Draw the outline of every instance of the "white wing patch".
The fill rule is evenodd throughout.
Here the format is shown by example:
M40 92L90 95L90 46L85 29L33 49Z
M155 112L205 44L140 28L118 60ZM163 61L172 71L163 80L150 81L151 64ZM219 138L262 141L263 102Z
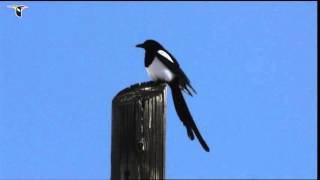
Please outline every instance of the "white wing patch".
M171 62L174 63L174 62L170 56L170 55L166 53L166 52L162 50L158 50L157 52L159 52L157 53L161 55Z

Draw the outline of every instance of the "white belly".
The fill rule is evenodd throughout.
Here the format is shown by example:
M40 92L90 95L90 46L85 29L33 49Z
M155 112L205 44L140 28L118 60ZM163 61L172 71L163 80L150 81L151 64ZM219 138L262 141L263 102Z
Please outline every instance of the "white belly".
M155 58L152 63L152 64L148 65L150 66L146 68L148 74L151 78L151 79L155 81L159 80L163 80L167 82L169 82L174 79L174 74L159 60L156 58Z

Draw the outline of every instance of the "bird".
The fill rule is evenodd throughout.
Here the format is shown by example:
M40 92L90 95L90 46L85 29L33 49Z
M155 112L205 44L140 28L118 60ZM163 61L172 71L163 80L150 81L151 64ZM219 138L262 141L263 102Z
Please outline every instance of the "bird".
M187 105L182 92L183 91L189 95L192 96L197 93L195 89L192 86L189 79L181 68L175 57L168 51L158 42L152 39L146 39L143 43L135 45L136 47L145 49L144 65L149 76L151 77L152 81L159 82L164 82L169 85L172 93L172 96L176 112L179 118L182 122L186 128L188 136L191 140L194 140L194 134L200 143L204 150L208 152L210 151L209 147L203 138L198 129L195 123Z
M28 6L22 5L9 5L6 7L14 9L15 11L16 16L20 18L22 17L22 11L27 8L30 8Z

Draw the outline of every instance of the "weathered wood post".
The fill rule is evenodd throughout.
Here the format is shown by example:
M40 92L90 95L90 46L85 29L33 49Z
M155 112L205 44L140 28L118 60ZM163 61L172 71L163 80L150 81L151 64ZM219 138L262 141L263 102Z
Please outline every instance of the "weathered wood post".
M137 179L165 179L165 141L166 107L166 86L162 83L147 82L140 84L136 84L119 92L114 98L112 104L112 131L111 172L111 179L114 180Z

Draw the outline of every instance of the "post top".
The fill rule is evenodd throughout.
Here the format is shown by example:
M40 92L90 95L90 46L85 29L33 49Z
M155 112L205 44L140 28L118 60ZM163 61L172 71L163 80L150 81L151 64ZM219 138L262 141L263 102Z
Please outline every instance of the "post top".
M129 103L137 100L140 99L148 98L155 95L160 94L163 92L166 86L167 85L163 82L160 82L148 81L146 82L138 83L124 89L119 92L113 99L113 104L115 103L120 104L125 103Z

